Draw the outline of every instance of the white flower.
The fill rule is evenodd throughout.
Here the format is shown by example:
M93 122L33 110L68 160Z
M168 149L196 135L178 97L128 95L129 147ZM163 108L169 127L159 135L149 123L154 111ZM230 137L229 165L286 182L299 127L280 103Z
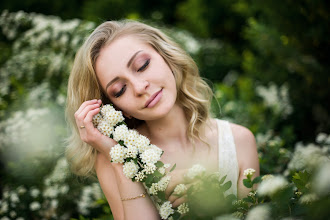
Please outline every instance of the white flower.
M0 213L6 213L8 210L8 203L5 201L4 200L1 204Z
M267 179L269 179L275 177L271 174L267 174L263 176L262 176L261 180L262 178L262 182L263 181Z
M160 208L159 213L162 219L168 219L169 216L174 213L174 210L172 208L172 204L168 201L167 201L163 203Z
M110 155L113 163L123 163L126 155L126 148L122 146L119 144L118 144L113 147L112 148L110 152Z
M138 150L135 146L129 145L128 144L126 152L126 156L127 158L131 157L132 158L136 158L138 154Z
M187 203L182 203L182 204L178 206L178 210L177 211L181 214L185 214L189 212L189 208Z
M39 209L40 209L41 206L39 202L35 201L30 204L30 209L31 211L35 211Z
M171 176L166 176L162 178L161 179L158 183L158 191L165 191L171 179Z
M163 177L158 183L152 183L151 187L149 189L149 193L153 195L157 195L157 192L160 191L165 191L170 181L171 177L172 176L167 176Z
M158 154L162 155L163 151L163 150L155 145L151 144L147 147L147 149L151 149L155 150Z
M321 195L326 195L330 193L330 177L329 173L330 167L330 162L329 162L322 165L317 172L314 178L313 179L313 183L312 185L314 190L318 195L323 196Z
M254 169L250 168L249 168L245 170L244 171L244 176L248 177L252 177L256 171Z
M308 204L313 202L317 200L318 198L318 196L317 195L313 193L308 193L310 194L306 194L302 196L301 197L299 200L300 203L303 204Z
M137 147L140 153L142 153L148 148L150 144L150 140L146 137L142 135L138 135L137 139L136 140L136 144L135 144Z
M326 133L319 133L316 138L316 142L318 143L322 143L326 141L328 136Z
M124 121L124 118L121 111L110 111L112 112L108 112L104 115L103 116L104 119L108 121L107 122L111 125L114 126L120 122Z
M170 167L170 164L164 164L164 167L165 169Z
M193 165L192 168L189 169L186 175L186 177L190 179L194 179L197 176L199 176L207 170L202 166L199 164L195 164L197 165Z
M128 134L128 130L127 126L123 124L124 125L117 126L114 131L113 134L113 139L118 142L118 141L123 140L124 140L127 134Z
M310 170L318 166L327 162L330 162L330 159L328 155L324 154L324 149L314 144L309 144L306 146L302 145L302 143L297 143L295 149L295 151L291 160L288 165L289 170L301 170L305 169Z
M116 111L112 105L106 104L108 105L103 105L101 109L101 113L103 116L107 114L107 113L111 113L115 111Z
M112 124L111 124L107 121L106 120L102 120L102 122L101 120L97 126L97 129L104 135L110 137L110 136L113 132L114 129Z
M154 164L150 163L146 164L144 167L144 171L146 174L150 174L154 173L155 169L156 171L156 166Z
M20 195L25 193L27 191L25 187L23 186L19 186L17 189L18 194L20 194Z
M131 145L132 145L136 146L137 140L139 136L138 132L135 130L129 130L125 138L124 139L124 143L126 146Z
M143 179L147 176L143 173L145 172L140 171L136 174L135 179L138 183L139 182L143 181Z
M271 210L269 206L267 205L260 205L256 206L249 211L247 215L246 220L267 220L271 219Z
M31 188L30 195L34 198L35 198L40 194L40 190L35 188L33 188L32 190Z
M5 216L0 219L1 220L9 220L11 219L6 216Z
M94 126L94 127L98 127L97 126L102 120L102 116L99 112L98 114L94 115L92 121L92 122Z
M126 177L130 179L131 179L137 174L139 167L135 162L129 161L131 162L126 162L123 166L123 172Z
M11 211L9 214L11 218L12 217L13 218L17 216L15 215L17 215L15 211Z
M11 193L10 198L11 202L16 203L20 201L18 195L15 193Z
M184 184L180 184L176 186L174 190L174 193L178 195L180 195L184 193L187 189L186 185Z
M142 160L142 162L146 164L150 163L154 164L157 163L158 160L160 160L161 154L158 154L160 153L156 151L158 150L152 149L148 149L144 151L140 156Z
M288 181L282 176L274 176L273 178L269 178L261 182L260 186L258 187L257 194L261 195L262 196L271 196L275 194L277 192L284 188L288 185Z
M164 166L159 168L158 167L158 171L163 175L165 174L166 170Z

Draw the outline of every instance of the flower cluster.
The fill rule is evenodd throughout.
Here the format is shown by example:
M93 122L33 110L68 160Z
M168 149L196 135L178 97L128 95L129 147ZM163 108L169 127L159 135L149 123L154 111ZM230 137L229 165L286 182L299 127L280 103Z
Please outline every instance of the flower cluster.
M99 113L93 117L93 125L103 134L113 139L119 143L110 149L111 162L116 163L123 163L123 172L125 176L133 181L142 182L150 196L153 196L153 200L157 203L156 206L162 219L168 219L173 213L182 214L187 213L189 209L187 204L179 206L181 208L173 209L171 203L165 199L165 191L170 181L171 177L166 175L166 169L170 167L170 164L165 164L160 161L163 151L155 145L151 144L148 138L140 134L135 130L129 129L124 122L124 118L121 111L117 111L112 105L103 105ZM198 175L203 168L199 167L196 167L197 175L194 170L190 176ZM175 168L173 167L171 171Z

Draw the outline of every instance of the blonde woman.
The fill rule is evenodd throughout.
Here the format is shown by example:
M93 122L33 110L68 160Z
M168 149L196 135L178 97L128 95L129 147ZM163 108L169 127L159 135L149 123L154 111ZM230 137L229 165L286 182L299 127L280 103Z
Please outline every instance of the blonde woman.
M109 203L115 219L160 219L157 210L148 196L139 196L145 192L141 183L133 182L125 177L122 172L122 165L110 162L109 150L117 143L100 133L92 124L92 119L99 111L101 104L111 103L118 109L122 111L129 126L149 138L151 142L165 151L161 159L164 163L176 164L176 168L166 191L167 198L175 208L185 201L185 197L178 198L172 194L174 187L182 182L184 173L193 165L199 163L211 171L219 171L226 176L233 184L231 192L241 197L248 192L242 184L243 171L248 168L252 168L256 170L255 176L259 175L259 166L255 140L253 135L247 128L210 117L210 103L212 92L208 85L201 79L196 64L189 55L167 36L157 29L142 23L130 21L109 21L98 26L85 42L77 53L69 80L67 104L67 117L72 128L72 132L67 150L67 157L75 174L86 176L96 173L102 189Z

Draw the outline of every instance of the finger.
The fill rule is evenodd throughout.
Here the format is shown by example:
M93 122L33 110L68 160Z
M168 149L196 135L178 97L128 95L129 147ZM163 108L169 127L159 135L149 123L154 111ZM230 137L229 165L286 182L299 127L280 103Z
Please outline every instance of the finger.
M87 105L76 117L76 121L78 126L83 125L84 125L83 123L86 117L86 116L90 111L100 107L101 106L97 103L95 104ZM91 119L90 121L92 121Z
M172 207L175 208L176 208L183 203L187 202L187 197L185 196L183 197L178 198L172 203Z
M96 99L92 99L94 100L89 100L82 103L81 105L75 113L75 115L78 115L83 111L85 107L92 104L95 104L99 101Z
M89 130L96 129L93 124L92 122L93 116L100 112L100 108L96 108L91 110L87 113L87 114L83 122L84 125L87 131Z

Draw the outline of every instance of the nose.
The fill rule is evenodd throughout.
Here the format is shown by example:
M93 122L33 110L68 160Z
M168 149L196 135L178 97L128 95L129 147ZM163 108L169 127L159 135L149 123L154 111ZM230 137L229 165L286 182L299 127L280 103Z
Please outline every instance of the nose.
M146 79L136 78L132 83L135 95L138 96L140 96L147 92L146 91L150 84Z

